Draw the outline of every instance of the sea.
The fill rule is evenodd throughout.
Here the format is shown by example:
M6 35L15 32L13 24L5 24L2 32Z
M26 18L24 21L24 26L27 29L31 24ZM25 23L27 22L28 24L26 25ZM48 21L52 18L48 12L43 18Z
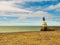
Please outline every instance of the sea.
M0 33L12 32L20 32L31 31L40 31L41 27L42 26L0 26Z

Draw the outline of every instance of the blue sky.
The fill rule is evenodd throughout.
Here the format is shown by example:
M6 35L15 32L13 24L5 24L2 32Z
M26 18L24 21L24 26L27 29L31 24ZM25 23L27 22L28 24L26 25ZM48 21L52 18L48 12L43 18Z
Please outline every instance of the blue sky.
M60 26L60 1L58 0L0 0L0 26L40 26L42 23L42 17L46 17L46 21L48 25L53 26Z

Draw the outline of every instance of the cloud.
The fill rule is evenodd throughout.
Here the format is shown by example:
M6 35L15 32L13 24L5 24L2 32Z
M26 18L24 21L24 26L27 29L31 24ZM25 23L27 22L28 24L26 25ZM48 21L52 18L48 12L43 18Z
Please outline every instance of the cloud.
M39 16L37 17L41 17L52 18L53 16L54 15L47 13L49 12L40 11L36 11L38 12L33 13L36 17Z
M16 1L9 1L8 3L7 1L2 1L2 2L0 2L0 20L2 20L3 22L0 21L1 24L4 25L4 24L11 24L11 25L23 25L24 24L24 25L28 25L29 24L30 25L31 24L31 25L34 24L35 25L36 24L36 25L39 25L40 23L39 21L41 20L39 18L46 17L46 18L53 18L54 17L53 14L50 14L51 13L45 12L45 11L41 11L41 10L40 11L32 11L32 10L31 11L26 9L18 8L17 6L15 8L14 3L16 3L16 1L19 2L16 0ZM35 20L35 18L38 18L38 19ZM22 1L20 1L21 4L23 0ZM28 19L29 17L31 20ZM34 19L32 20L33 17ZM16 16L15 18L14 16ZM1 18L2 15L2 18ZM10 17L10 16L12 16ZM35 0L34 0L35 1ZM54 8L54 7L53 7ZM8 16L8 17L7 17ZM18 18L17 18L18 17ZM27 20L28 19L28 20ZM32 21L31 20L32 20ZM4 23L5 22L5 23ZM34 23L35 23L35 24ZM37 24L36 23L37 23Z
M59 3L55 5L52 5L42 10L56 10L60 9L60 3Z
M14 7L13 8L13 3L11 2L0 2L0 11L14 11L18 12L16 11L21 12L30 12L30 11L23 9L18 8Z
M42 9L47 10L48 8L46 7L49 7L53 5L53 6L59 3L59 1L54 1L56 0L53 1L49 0L51 1L46 0L42 1L37 1L33 0L35 1L31 0L29 2L29 0L28 1L24 1L18 2L18 1L14 3L14 6L18 8L26 9L27 10L35 11L44 10ZM22 2L22 3L21 4L21 2Z
M0 0L1 1L58 1L56 0Z
M26 20L26 18L33 17L33 18L36 17L40 17L40 18L44 17L49 18L53 18L54 16L53 15L48 13L48 12L41 11L37 11L35 12L24 13L14 12L4 12L3 16L16 16L20 17L19 20ZM2 16L2 14L0 12L1 15L0 16Z
M46 13L48 12L41 11L37 11L35 12L24 9L18 8L13 6L14 4L14 2L8 2L2 1L4 2L0 2L0 16L18 16L22 19L24 19L28 17L44 17L42 16L47 17L52 17L52 14Z
M21 20L22 19L25 19L29 17L41 17L39 18L43 17L50 18L55 17L53 15L48 13L49 12L39 11L35 11L37 12L28 13L24 13L20 14L22 13L16 13L18 14L14 13L10 14L10 16L19 16ZM7 14L6 12L5 16Z
M18 16L0 16L0 22L15 22L20 18Z

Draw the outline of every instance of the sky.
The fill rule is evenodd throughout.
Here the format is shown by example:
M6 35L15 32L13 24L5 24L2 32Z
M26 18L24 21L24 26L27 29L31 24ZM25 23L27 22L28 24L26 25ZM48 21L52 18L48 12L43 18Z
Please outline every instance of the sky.
M45 17L46 19L47 24L50 26L60 26L60 1L58 0L0 0L0 26L41 26L42 22L42 17Z

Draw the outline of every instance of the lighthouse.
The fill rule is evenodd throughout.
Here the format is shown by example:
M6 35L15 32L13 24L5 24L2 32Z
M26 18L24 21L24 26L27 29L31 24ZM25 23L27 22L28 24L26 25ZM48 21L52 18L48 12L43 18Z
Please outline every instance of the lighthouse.
M45 20L45 17L43 17L42 28L41 26L41 31L47 31L47 24Z

